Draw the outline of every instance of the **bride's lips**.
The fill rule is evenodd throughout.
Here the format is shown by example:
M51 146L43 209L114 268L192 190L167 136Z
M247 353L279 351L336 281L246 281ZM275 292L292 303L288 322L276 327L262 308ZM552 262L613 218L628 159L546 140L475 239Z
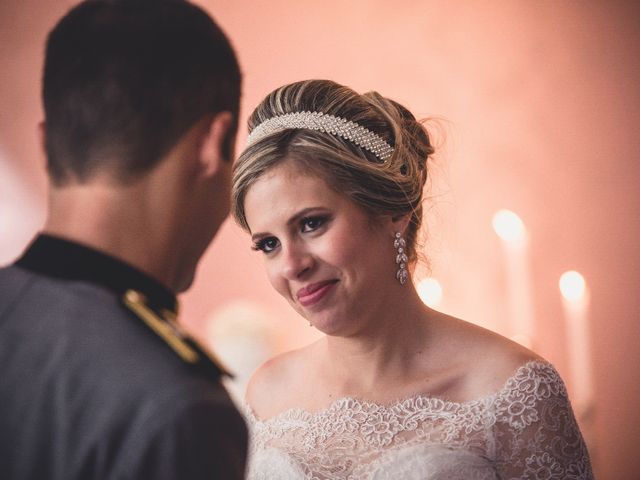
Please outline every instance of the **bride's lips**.
M334 279L310 284L300 289L296 294L298 302L304 307L308 307L317 303L329 293L338 281Z

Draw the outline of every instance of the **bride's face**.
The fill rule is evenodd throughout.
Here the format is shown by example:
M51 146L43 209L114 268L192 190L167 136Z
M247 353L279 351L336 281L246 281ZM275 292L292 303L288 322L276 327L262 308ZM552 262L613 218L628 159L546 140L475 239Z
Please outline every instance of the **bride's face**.
M393 244L394 225L390 218L373 219L347 197L330 189L322 179L303 172L291 161L285 161L267 172L250 187L245 197L244 207L255 250L261 251L270 283L298 312L320 330L328 334L345 336L356 333L374 316L385 296L394 285L396 268Z

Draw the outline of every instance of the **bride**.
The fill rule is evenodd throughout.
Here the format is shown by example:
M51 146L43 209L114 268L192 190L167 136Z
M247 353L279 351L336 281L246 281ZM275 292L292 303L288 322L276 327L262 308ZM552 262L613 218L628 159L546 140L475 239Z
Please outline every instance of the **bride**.
M252 438L249 479L499 479L527 478L592 479L589 456L574 417L563 382L554 367L534 353L494 333L426 307L414 289L410 274L417 259L417 239L421 223L423 190L433 149L428 133L406 108L374 92L362 95L331 81L311 80L284 86L269 94L249 118L249 145L235 165L233 184L234 215L241 226L251 234L254 249L261 253L270 283L304 319L326 335L307 347L270 359L255 374L246 392Z

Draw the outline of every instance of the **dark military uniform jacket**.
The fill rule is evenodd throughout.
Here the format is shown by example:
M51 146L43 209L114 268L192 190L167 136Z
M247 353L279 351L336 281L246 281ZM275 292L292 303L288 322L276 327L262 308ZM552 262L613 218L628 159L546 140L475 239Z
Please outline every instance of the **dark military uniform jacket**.
M162 285L136 269L100 252L55 237L39 236L15 265L0 270L0 479L22 480L159 479L240 479L244 476L247 436L245 424L219 382L221 370L173 324L176 301L175 296Z

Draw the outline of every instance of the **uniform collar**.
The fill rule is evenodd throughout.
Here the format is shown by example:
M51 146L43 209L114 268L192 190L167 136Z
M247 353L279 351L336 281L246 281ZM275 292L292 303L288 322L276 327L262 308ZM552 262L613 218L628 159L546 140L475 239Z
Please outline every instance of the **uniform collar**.
M149 305L155 309L167 309L176 313L178 305L175 294L165 286L145 273L126 263L116 258L87 246L82 245L72 241L45 234L39 234L15 264L19 267L48 276L71 281L84 281L98 284L112 291L120 297L128 290L132 289L144 294Z

